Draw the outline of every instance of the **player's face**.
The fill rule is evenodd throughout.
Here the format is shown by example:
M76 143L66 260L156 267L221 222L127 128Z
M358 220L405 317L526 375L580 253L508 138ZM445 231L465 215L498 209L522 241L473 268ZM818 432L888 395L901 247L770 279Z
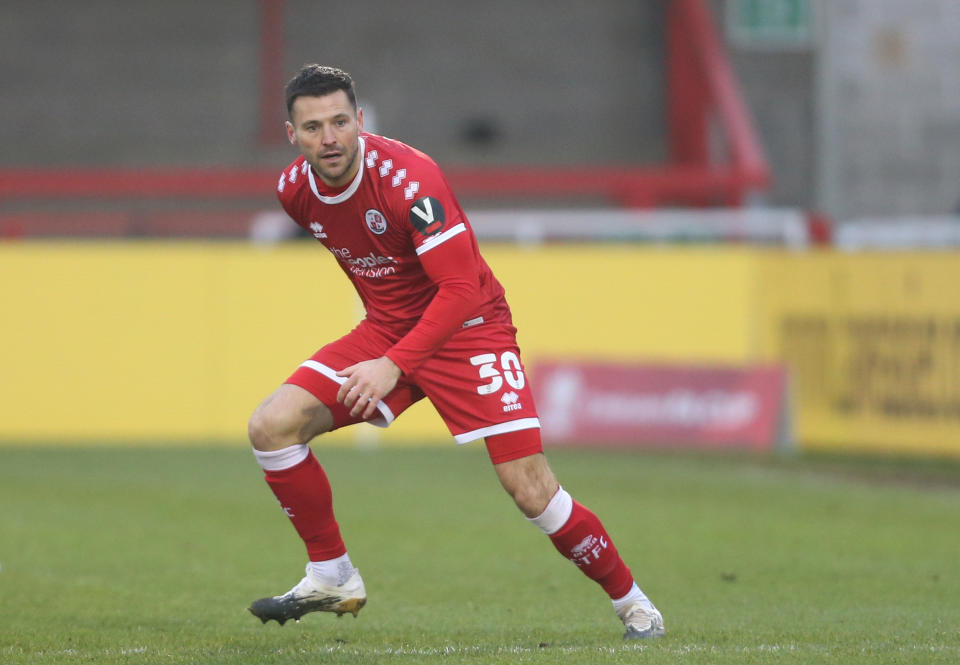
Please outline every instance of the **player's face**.
M331 94L322 96L299 96L294 102L292 108L292 119L286 123L288 138L296 146L326 185L338 187L350 182L360 168L359 134L362 129L362 109L355 112L345 91L338 90Z

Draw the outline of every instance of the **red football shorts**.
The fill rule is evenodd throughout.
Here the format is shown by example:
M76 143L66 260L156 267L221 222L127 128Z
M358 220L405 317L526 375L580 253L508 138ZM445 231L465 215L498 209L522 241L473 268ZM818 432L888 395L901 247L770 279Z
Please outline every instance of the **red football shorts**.
M367 422L385 428L407 408L424 397L429 399L458 443L529 429L539 429L540 425L527 376L521 361L513 325L490 322L459 329L440 350L408 375L401 376L396 387L378 405L378 412ZM346 379L336 376L336 372L355 363L380 357L399 339L388 331L363 321L347 335L323 347L293 373L285 382L305 388L327 406L334 415L334 429L361 422L362 418L355 418L335 399L339 387ZM501 437L491 455L495 463L540 452L539 432L530 432L530 436ZM501 450L505 445L516 450Z

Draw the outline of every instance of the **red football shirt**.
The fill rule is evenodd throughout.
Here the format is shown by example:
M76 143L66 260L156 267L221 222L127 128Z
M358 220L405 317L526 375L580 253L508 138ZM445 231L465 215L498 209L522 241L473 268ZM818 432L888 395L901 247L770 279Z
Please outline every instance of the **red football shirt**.
M432 355L459 328L482 322L512 323L503 289L480 254L474 232L438 166L429 156L400 142L364 132L360 136L361 167L351 184L332 190L317 177L302 156L291 164L280 177L277 194L282 206L294 221L309 231L332 253L355 287L365 307L367 322L383 327L401 339L386 353L406 374Z

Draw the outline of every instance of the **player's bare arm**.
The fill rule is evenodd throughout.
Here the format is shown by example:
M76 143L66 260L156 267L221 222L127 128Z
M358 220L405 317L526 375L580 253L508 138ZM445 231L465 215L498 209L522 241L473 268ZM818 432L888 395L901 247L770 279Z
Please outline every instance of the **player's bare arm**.
M378 402L393 390L402 373L399 368L389 357L385 356L355 364L337 372L337 376L347 377L347 381L342 384L337 395L337 401L351 409L350 415L356 417L361 414L364 419L371 418L376 411Z

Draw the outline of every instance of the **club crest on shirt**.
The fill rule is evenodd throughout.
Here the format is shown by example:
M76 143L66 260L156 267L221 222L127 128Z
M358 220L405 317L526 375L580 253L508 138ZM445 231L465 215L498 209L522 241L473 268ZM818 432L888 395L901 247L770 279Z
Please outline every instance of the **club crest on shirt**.
M384 215L379 211L375 209L368 209L365 214L365 221L367 226L372 233L379 235L381 235L387 231L387 221Z
M429 236L438 233L444 228L445 222L445 214L442 205L436 198L430 197L422 197L414 202L411 207L409 217L412 224L422 235Z

